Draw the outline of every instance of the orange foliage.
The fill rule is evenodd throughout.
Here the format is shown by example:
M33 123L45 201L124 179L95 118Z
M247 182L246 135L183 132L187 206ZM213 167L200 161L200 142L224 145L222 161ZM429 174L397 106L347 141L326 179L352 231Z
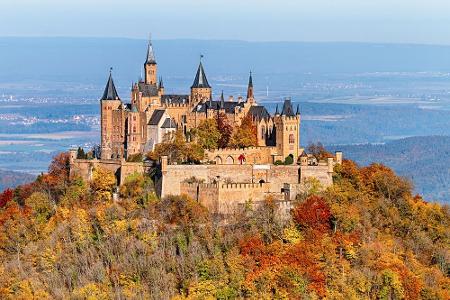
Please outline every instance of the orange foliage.
M319 196L313 195L306 199L303 203L299 204L292 212L293 219L300 227L316 230L320 232L327 232L330 228L331 212L330 208L323 198Z

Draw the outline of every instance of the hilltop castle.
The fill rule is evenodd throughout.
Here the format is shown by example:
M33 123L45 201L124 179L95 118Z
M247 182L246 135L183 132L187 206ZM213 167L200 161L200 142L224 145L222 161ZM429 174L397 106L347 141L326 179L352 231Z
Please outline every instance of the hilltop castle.
M289 211L291 202L298 194L303 192L309 179L313 178L325 187L332 184L334 165L342 163L342 153L337 151L335 156L320 161L300 147L300 114L298 105L295 112L290 99L285 100L281 109L277 107L273 116L255 100L252 73L249 77L246 98L241 97L225 99L222 92L219 99L213 99L212 87L209 83L201 59L188 95L166 94L163 80L157 76L158 67L151 41L149 41L144 65L145 77L132 85L131 92L131 103L124 103L118 94L111 73L100 101L101 111L101 158L87 159L78 158L76 149L70 151L71 174L76 174L89 181L92 177L93 170L98 167L107 169L115 173L118 184L122 184L127 177L134 173L145 173L155 166L148 162L132 162L127 159L134 155L146 153L154 149L156 145L162 142L164 136L177 130L182 131L187 140L190 132L204 120L224 114L234 130L241 124L245 117L250 119L256 129L257 145L245 148L206 149L204 161L197 165L184 165L169 161L166 155L155 165L159 170L154 178L156 190L159 196L186 194L205 205L213 212L226 214L250 200L254 203L259 203L269 196L278 203L283 214ZM278 165L288 157L292 163L287 165Z
M145 77L138 82L132 84L131 93L131 103L124 104L118 94L111 73L108 80L101 101L101 159L122 159L138 153L145 153L154 149L155 145L161 142L166 133L182 129L185 135L193 128L197 127L201 121L210 118L216 118L218 114L224 113L232 126L236 127L240 125L244 117L250 114L257 129L257 146L266 149L258 149L258 153L249 153L251 162L258 163L272 163L278 160L284 160L286 156L290 155L294 158L299 157L299 136L300 118L299 107L294 111L291 101L286 99L280 112L278 108L272 117L265 107L257 104L254 94L252 73L249 77L246 98L239 97L235 100L232 96L226 101L222 92L220 98L215 100L212 95L212 89L209 83L201 59L189 94L166 94L162 78L157 79L158 68L152 44L149 40L146 58L144 65ZM230 153L225 157L210 150L207 154L209 159L221 163L233 164L238 162L237 158L241 153Z

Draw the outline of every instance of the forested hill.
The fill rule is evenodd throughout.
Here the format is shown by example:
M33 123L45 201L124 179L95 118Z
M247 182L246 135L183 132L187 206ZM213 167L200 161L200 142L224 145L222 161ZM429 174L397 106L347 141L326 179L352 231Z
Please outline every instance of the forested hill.
M114 175L105 170L95 169L89 185L78 178L69 178L68 154L61 154L54 159L47 174L41 176L34 182L0 193L0 299L288 299L450 299L450 212L448 207L426 202L419 196L413 196L411 186L386 167L377 164L361 168L349 160L336 167L334 186L322 191L313 180L310 189L297 199L288 222L280 219L274 202L269 198L260 206L254 207L251 202L226 220L226 226L197 202L185 197L170 197L160 200L155 197L151 180L147 176L131 175L120 189L120 200L113 203L111 195L115 182Z
M326 148L331 151L338 150L342 150L345 156L363 165L368 165L373 162L382 162L393 169L400 175L409 178L415 184L415 191L423 195L426 199L450 203L450 136L427 136L423 137L413 137L391 141L385 144L367 145L332 146Z

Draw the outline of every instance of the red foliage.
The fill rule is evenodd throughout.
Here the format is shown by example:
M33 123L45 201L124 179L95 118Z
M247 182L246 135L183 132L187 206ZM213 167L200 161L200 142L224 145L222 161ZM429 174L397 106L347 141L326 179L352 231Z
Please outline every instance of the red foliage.
M11 189L5 189L0 195L0 208L4 207L8 202L13 200L13 190Z
M330 220L332 216L330 208L323 198L315 195L314 195L307 198L306 201L298 205L292 212L293 218L297 224L304 228L308 228L310 229L317 230L324 233L330 229Z

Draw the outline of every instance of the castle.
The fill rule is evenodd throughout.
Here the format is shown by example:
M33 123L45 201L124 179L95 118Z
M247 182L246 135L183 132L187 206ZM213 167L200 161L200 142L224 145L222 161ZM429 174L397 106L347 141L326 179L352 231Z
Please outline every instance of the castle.
M278 108L272 117L264 106L258 105L255 99L252 75L250 72L246 98L239 97L235 100L232 96L226 102L222 91L220 99L214 100L212 96L212 89L209 83L201 59L189 94L166 94L162 79L157 80L158 67L151 40L148 45L146 60L144 64L145 76L141 81L132 84L131 93L131 103L126 104L122 102L118 94L111 73L108 80L101 101L101 159L120 159L129 157L134 154L148 152L154 149L155 145L162 142L164 135L175 130L182 130L186 135L192 129L197 127L201 121L210 118L215 118L221 113L225 114L228 121L233 127L239 126L244 118L250 114L257 129L257 146L266 148L260 150L256 153L249 153L251 162L258 163L272 163L278 160L283 160L289 155L296 159L299 154L299 136L300 116L299 107L294 111L291 100L286 99L280 112ZM233 164L238 162L237 158L241 153L230 153L225 157L214 151L208 151L207 155L209 159L221 163Z
M219 99L213 99L212 88L208 81L201 58L189 94L166 94L162 78L157 77L158 68L152 43L149 41L144 65L145 77L132 85L131 92L131 103L124 103L119 96L110 73L104 92L100 100L101 114L101 150L100 159L95 158L91 160L76 158L76 150L71 150L70 162L72 174L77 174L90 181L94 167L107 168L115 173L120 185L128 175L136 172L143 173L154 167L147 162L131 162L126 160L134 155L146 153L153 150L157 144L162 142L164 136L177 130L182 131L188 140L190 131L198 126L204 119L215 118L220 114L225 116L234 129L241 125L244 118L250 117L256 130L257 145L246 148L209 149L205 151L205 158L200 165L178 165L164 156L157 166L159 170L158 175L154 178L157 192L161 196L186 194L201 202L212 211L225 214L249 200L258 203L269 196L279 202L282 210L288 211L292 200L305 189L305 183L308 178L315 178L324 186L332 185L333 166L342 162L342 152L337 152L335 157L320 162L300 148L300 125L301 121L299 107L294 111L290 98L285 100L281 109L277 107L273 116L263 106L258 104L255 98L252 74L249 75L246 98L239 97L235 100L231 95L226 101L222 92ZM292 165L280 165L276 162L284 161L287 157L291 157Z

